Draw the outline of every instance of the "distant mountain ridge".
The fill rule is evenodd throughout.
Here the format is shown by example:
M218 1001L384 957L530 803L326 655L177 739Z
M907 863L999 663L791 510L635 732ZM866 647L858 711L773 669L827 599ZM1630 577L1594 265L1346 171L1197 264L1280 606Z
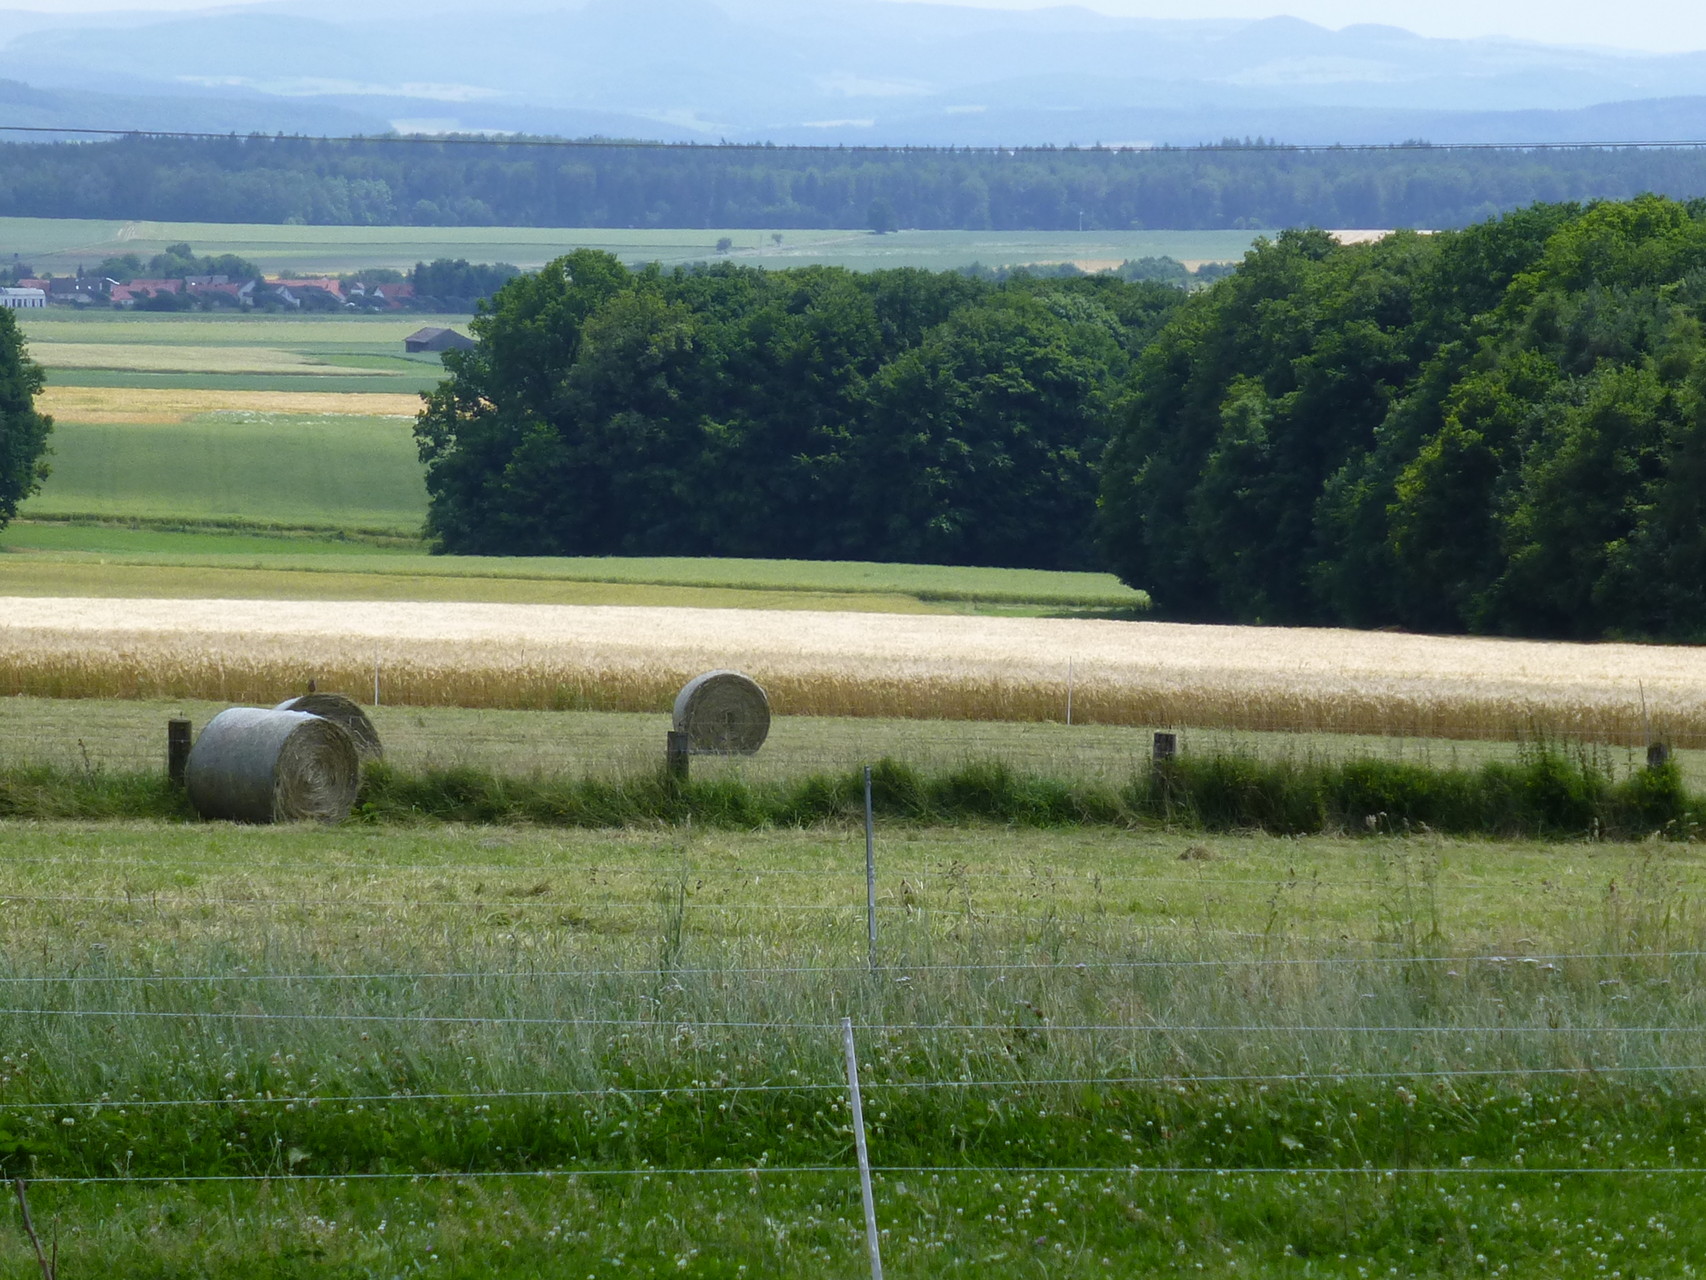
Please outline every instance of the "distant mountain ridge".
M477 13L445 0L332 4L317 0L284 0L250 7L167 14L44 15L0 11L0 47L9 76L35 89L0 91L0 124L283 132L492 131L790 143L955 145L1194 144L1254 134L1296 143L1599 141L1614 137L1689 141L1706 135L1706 54L1632 54L1495 39L1442 41L1375 24L1330 30L1288 17L1252 21L1120 19L1076 8L1019 11L845 0L797 6L774 0L603 0L539 10L537 0L489 0Z

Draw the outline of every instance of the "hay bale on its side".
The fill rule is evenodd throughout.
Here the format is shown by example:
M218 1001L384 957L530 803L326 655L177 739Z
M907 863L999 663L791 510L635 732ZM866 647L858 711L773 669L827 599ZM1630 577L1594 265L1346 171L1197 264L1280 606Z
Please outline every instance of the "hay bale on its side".
M334 721L299 711L231 707L206 724L190 753L186 775L188 797L201 817L259 824L305 820L336 821L348 816L355 800L360 778L360 757L350 733Z
M279 703L275 710L297 711L319 716L342 726L351 736L363 763L382 759L384 754L380 738L371 720L356 702L341 693L312 693Z
M767 696L757 683L740 672L721 670L699 675L682 688L674 704L674 731L688 735L694 754L755 755L767 737L771 717Z

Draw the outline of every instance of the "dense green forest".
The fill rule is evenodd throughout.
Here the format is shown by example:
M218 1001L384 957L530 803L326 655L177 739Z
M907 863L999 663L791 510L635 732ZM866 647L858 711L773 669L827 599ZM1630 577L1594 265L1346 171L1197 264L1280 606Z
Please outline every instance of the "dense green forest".
M1100 458L1125 399L1134 360L1186 294L1176 286L1114 277L976 279L963 274L900 269L867 273L821 267L775 272L724 264L698 269L630 271L610 255L583 249L507 284L472 326L480 347L444 355L449 373L416 424L431 500L428 530L447 552L494 554L657 554L856 559L1076 569L1096 562L1094 517Z
M995 230L1324 227L1460 227L1530 203L1629 198L1648 191L1683 197L1706 195L1706 151L1685 148L1626 151L1455 151L1443 149L1296 152L1270 147L1117 152L1106 150L981 151L533 145L238 138L204 140L135 136L105 143L0 144L0 216L349 225L460 225L827 228L869 226L876 215L893 226L928 229Z
M1706 633L1706 206L1648 197L1587 207L1541 205L1449 235L1397 234L1378 244L1343 248L1318 231L1288 232L1254 250L1232 276L1186 301L1138 363L1134 399L1107 455L1103 508L1105 547L1119 573L1181 616L1587 638L1617 635L1699 640Z
M710 267L630 272L609 256L583 250L506 285L475 325L479 349L445 356L450 372L416 425L431 496L430 533L449 552L786 556L1073 568L1111 566L1175 617L1557 636L1706 637L1706 206L1649 197L1589 206L1539 205L1459 231L1342 247L1321 231L1291 231L1258 244L1231 276L1197 293L1116 276L979 278L959 273Z

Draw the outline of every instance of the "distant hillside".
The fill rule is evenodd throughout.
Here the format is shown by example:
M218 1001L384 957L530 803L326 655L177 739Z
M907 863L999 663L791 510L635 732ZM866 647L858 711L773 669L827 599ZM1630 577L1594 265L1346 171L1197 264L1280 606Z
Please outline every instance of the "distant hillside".
M184 89L172 96L146 93L106 93L72 88L43 90L12 79L0 79L0 124L38 129L177 130L203 132L348 134L382 132L388 128L385 118L328 101L312 99L296 102L270 97ZM17 139L28 135L0 132L0 138Z
M29 123L318 132L395 127L409 131L493 131L842 144L990 145L1163 143L1191 145L1247 134L1323 143L1406 140L1577 141L1613 133L1666 140L1699 137L1706 113L1694 98L1706 83L1706 54L1652 55L1558 47L1503 39L1440 40L1366 23L1335 31L1286 17L1260 21L1119 19L1067 7L1023 11L849 0L596 0L576 5L486 0L477 9L448 0L281 1L194 13L0 14L0 47L11 77L72 96L35 102Z

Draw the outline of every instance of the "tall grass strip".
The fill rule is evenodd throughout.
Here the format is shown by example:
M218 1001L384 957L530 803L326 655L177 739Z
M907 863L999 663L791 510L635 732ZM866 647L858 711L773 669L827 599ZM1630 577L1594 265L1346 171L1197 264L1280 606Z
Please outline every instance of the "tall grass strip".
M1191 830L1370 835L1409 831L1461 835L1591 838L1622 836L1690 840L1706 830L1706 798L1686 792L1673 762L1617 779L1587 756L1536 748L1520 763L1490 762L1474 769L1429 769L1391 761L1299 763L1236 757L1186 757L1114 785L1024 774L997 762L972 762L958 769L928 774L891 759L873 767L872 805L882 820L915 823L995 822L1036 828L1165 824ZM433 822L589 828L686 824L734 830L860 822L863 815L863 773L826 774L773 782L750 782L736 776L679 782L659 770L615 778L508 777L470 768L406 773L386 764L368 765L354 811L358 821L382 824ZM183 817L186 809L162 777L45 767L0 770L0 818Z

